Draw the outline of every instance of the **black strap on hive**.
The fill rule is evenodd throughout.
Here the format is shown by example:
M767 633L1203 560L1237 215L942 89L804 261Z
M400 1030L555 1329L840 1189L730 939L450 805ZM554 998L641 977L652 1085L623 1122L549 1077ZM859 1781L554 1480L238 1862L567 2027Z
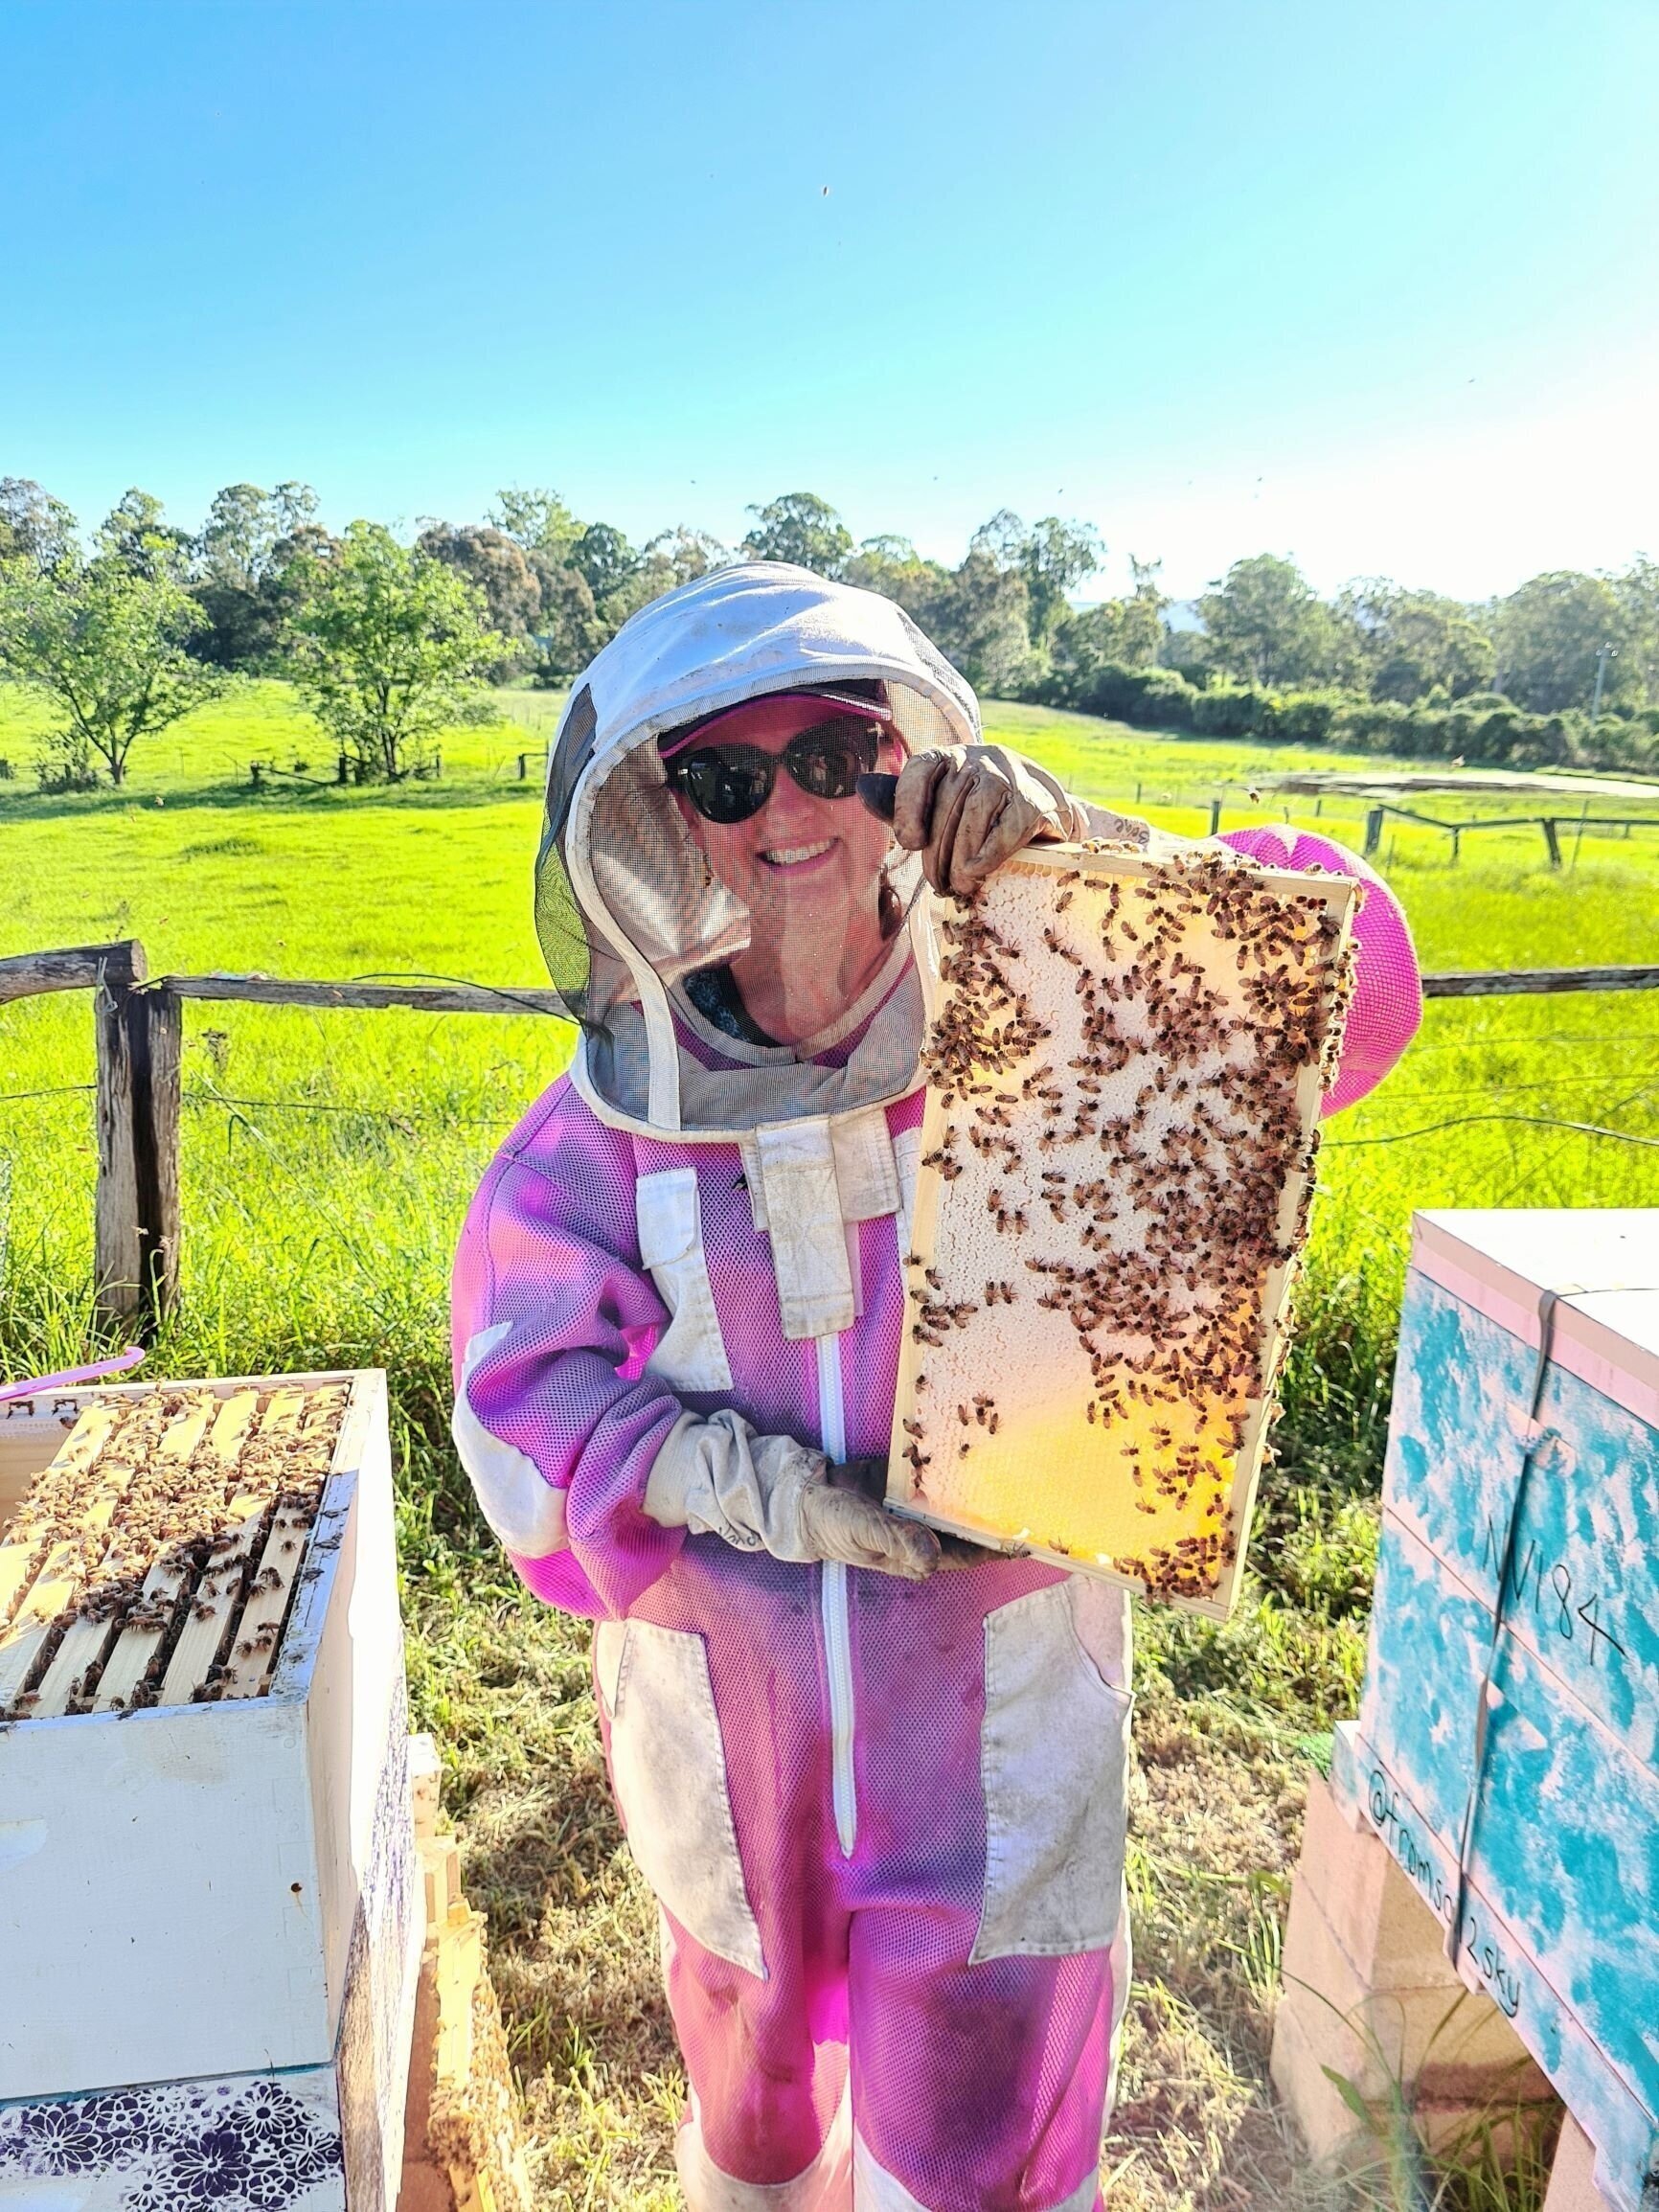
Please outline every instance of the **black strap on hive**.
M1527 1438L1499 1559L1491 1635L1477 1699L1472 1769L1459 1843L1453 1916L1445 1940L1445 1953L1455 1968L1461 1952L1478 1804L1487 1752L1491 1692L1502 1636L1512 1564L1530 1475L1542 1445L1556 1433L1538 1429L1537 1421L1553 1347L1555 1318L1558 1302L1582 1287L1569 1286L1542 1290L1538 1303L1539 1343L1527 1414Z

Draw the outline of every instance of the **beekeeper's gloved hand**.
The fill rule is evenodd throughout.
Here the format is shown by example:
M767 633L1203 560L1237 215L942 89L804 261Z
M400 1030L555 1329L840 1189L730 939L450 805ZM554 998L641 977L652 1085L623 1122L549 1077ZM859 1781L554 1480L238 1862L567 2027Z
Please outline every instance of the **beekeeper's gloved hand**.
M923 874L934 890L970 898L996 868L1035 838L1072 839L1088 834L1087 820L1060 786L1034 764L998 745L929 749L909 760L898 776L894 799L893 829L899 844L921 855Z
M940 1549L940 1567L947 1569L959 1569L1030 1557L1029 1547L1021 1545L998 1546L983 1545L969 1539L942 1533L939 1538Z
M925 1579L939 1562L939 1539L922 1525L890 1516L878 1502L881 1461L855 1461L832 1468L823 1454L784 1437L760 1435L739 1414L725 1408L709 1418L687 1414L670 1430L648 1477L644 1510L659 1525L718 1535L736 1547L791 1562L835 1561L917 1580Z
M976 1566L1009 1559L1030 1557L1028 1546L994 1547L983 1545L967 1538L932 1531L937 1549L937 1567L947 1569ZM866 1498L878 1502L885 1496L887 1484L887 1460L883 1457L869 1457L829 1467L828 1479L836 1489L860 1491Z
M937 1566L945 1569L971 1567L1008 1560L1030 1558L1029 1547L1021 1545L996 1546L984 1545L968 1538L934 1531L937 1547ZM855 1459L828 1469L828 1480L837 1489L861 1491L865 1497L877 1501L884 1497L887 1485L887 1461L883 1456Z

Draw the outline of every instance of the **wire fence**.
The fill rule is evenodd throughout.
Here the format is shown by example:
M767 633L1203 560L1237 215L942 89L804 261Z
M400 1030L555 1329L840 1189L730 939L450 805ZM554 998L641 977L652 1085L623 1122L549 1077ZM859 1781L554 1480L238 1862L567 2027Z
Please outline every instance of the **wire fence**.
M176 1299L181 1233L179 1151L182 1127L222 1117L227 1147L245 1135L286 1182L305 1175L262 1123L271 1119L340 1132L328 1140L330 1159L344 1159L376 1138L429 1148L443 1133L504 1132L512 1127L548 1072L524 1069L525 1086L493 1112L460 1079L448 1083L448 1096L342 1097L338 1065L329 1066L325 1096L268 1085L231 1088L221 1081L229 1038L210 1030L192 1041L207 1051L184 1080L183 998L325 1011L413 1008L434 1014L474 1013L545 1019L559 1010L552 992L490 986L430 972L372 974L336 982L301 983L259 975L146 976L142 946L130 943L0 960L0 1001L50 991L92 990L98 1066L92 1083L34 1084L0 1093L0 1109L82 1098L90 1103L98 1153L95 1273L105 1312L155 1319ZM1328 1133L1326 1148L1349 1152L1444 1139L1450 1132L1500 1126L1648 1152L1659 1151L1659 1134L1647 1110L1659 1090L1659 1022L1648 1032L1625 1024L1605 1034L1518 1026L1512 1034L1429 1038L1417 1043L1406 1064L1443 1068L1443 1079L1388 1089L1366 1113L1384 1111L1391 1126ZM1430 1000L1499 997L1531 1001L1549 993L1659 989L1659 967L1429 975L1424 984ZM1575 1056L1559 1074L1541 1073L1538 1061L1507 1058L1542 1052ZM1587 1074L1582 1057L1589 1048L1631 1057ZM1446 1114L1433 1109L1466 1103L1469 1110ZM1505 1057L1501 1068L1479 1064L1496 1053Z
M1509 1123L1613 1140L1643 1148L1659 1149L1659 1138L1594 1124L1559 1118L1498 1112L1455 1116L1411 1130L1385 1132L1360 1137L1325 1139L1327 1150L1352 1149L1415 1141L1457 1129L1495 1123Z
M392 1129L412 1129L422 1124L444 1128L508 1129L520 1117L522 1106L486 1115L457 1115L445 1107L417 1102L387 1108L366 1101L229 1093L200 1084L181 1087L180 1104L195 1110L257 1111L376 1121ZM1392 1083L1386 1097L1392 1107L1475 1098L1488 1099L1613 1087L1639 1071L1645 1080L1627 1103L1659 1093L1658 1059L1649 1068L1512 1082L1491 1079L1466 1086L1403 1089ZM1601 1038L1565 1032L1493 1040L1420 1040L1410 1049L1405 1065L1433 1053L1491 1051L1555 1051L1566 1047L1641 1042L1659 1052L1659 1030ZM1327 1138L1327 1145L1388 1142L1485 1120L1516 1118L1645 1144L1654 1141L1641 1134L1571 1122L1489 1114L1456 1116L1421 1130L1394 1132L1358 1139ZM0 1106L72 1096L94 1097L97 1084L85 1082L0 1093Z
M390 1129L412 1129L420 1125L484 1129L511 1128L520 1116L521 1106L484 1115L459 1115L444 1106L413 1101L392 1108L361 1100L231 1093L208 1084L181 1086L180 1105L196 1111L259 1112L375 1121ZM1495 1100L1531 1094L1608 1089L1640 1073L1643 1081L1623 1106L1659 1093L1659 1061L1643 1068L1515 1081L1489 1078L1465 1086L1403 1089L1392 1083L1386 1097L1393 1107L1466 1099ZM1601 1034L1571 1031L1470 1038L1418 1038L1409 1051L1407 1066L1430 1055L1557 1051L1639 1044L1659 1053L1659 1029ZM1329 1148L1407 1141L1483 1122L1510 1120L1650 1146L1658 1140L1640 1132L1564 1119L1487 1111L1447 1117L1421 1129L1325 1140ZM377 971L350 980L355 985L386 982L449 984L494 998L503 1010L545 1015L543 997L427 971ZM72 1096L94 1097L98 1085L86 1081L0 1093L0 1106Z

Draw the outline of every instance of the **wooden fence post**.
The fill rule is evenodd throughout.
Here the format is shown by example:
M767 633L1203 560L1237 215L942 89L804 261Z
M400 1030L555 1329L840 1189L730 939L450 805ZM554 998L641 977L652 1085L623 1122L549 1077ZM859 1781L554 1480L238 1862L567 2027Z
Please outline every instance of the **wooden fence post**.
M102 965L95 997L98 1174L95 1201L95 1296L100 1314L107 1320L136 1321L141 1334L148 1336L177 1302L179 1228L178 1141L181 1096L182 1000L167 986L145 990L148 970L142 944L132 941L110 946Z
M1376 852L1381 842L1385 812L1383 808L1375 807L1368 810L1366 817L1363 856L1369 858Z
M1562 865L1556 818L1541 818L1540 824L1548 849L1551 867L1557 869Z
M1218 835L1222 810L1222 800L1218 797L1212 800L1209 834L1213 837Z
M140 1165L147 1318L152 1327L174 1311L178 1296L181 1229L179 1166L182 1092L182 999L164 984L132 995L128 1015L134 1037L134 1061L145 1077L137 1095L141 1109L137 1117Z

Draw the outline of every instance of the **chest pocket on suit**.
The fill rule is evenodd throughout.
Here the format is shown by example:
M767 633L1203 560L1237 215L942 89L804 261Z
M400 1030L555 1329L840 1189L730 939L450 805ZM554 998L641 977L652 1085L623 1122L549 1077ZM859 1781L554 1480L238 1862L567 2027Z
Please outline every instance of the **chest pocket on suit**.
M648 1370L679 1389L696 1392L728 1391L734 1382L714 1301L703 1241L696 1172L689 1166L643 1175L636 1180L636 1214L641 1255L670 1313L670 1320L647 1363Z

